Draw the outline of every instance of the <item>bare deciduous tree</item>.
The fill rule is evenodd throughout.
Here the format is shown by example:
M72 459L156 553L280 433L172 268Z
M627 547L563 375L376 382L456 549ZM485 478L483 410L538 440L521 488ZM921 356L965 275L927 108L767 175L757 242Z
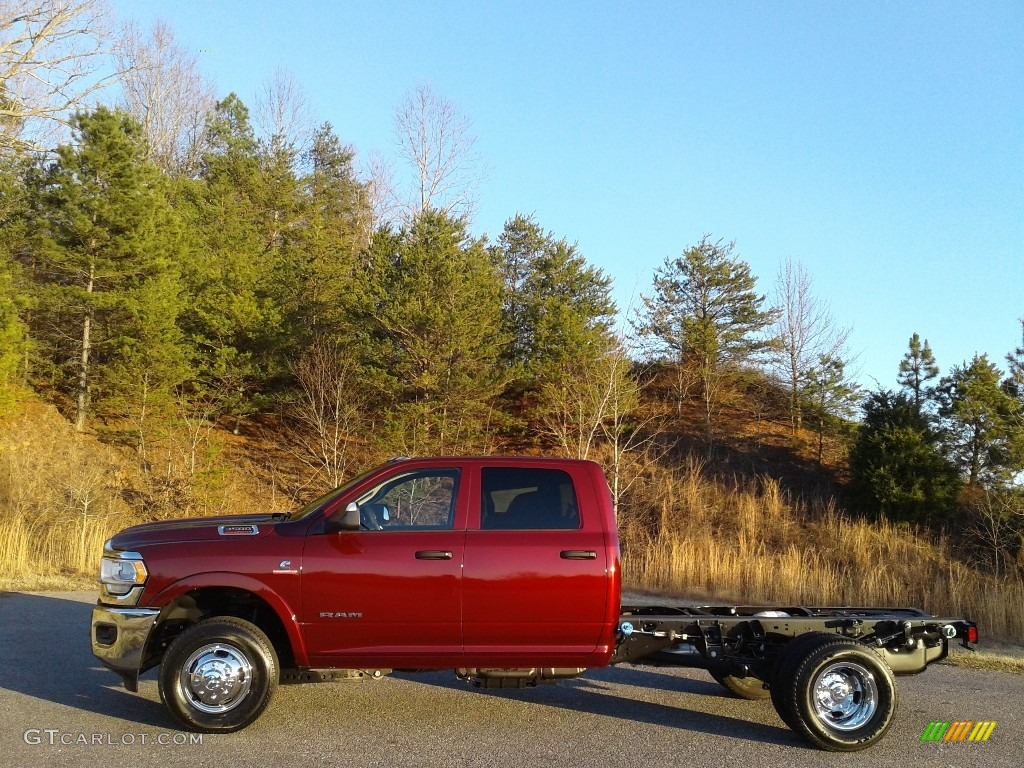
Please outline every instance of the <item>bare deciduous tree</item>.
M1012 568L1014 547L1020 547L1024 521L1024 506L1020 496L1006 491L987 491L970 505L967 533L981 552L986 565L990 565L992 572L997 578L1006 574L1007 570Z
M298 156L308 149L315 125L312 110L305 92L292 73L279 67L270 79L264 82L256 97L254 113L256 127L262 136L275 148L287 147Z
M639 415L640 405L639 385L631 373L632 362L625 345L620 339L608 339L608 346L589 360L578 359L568 364L563 374L541 388L541 396L546 405L542 422L542 429L558 443L565 455L575 458L589 459L599 446L607 456L606 467L614 506L617 511L623 495L636 479L637 475L628 476L628 469L636 455L646 452L660 431L657 427L658 414Z
M175 405L178 420L184 428L185 441L181 451L189 480L193 481L196 477L198 460L201 450L210 443L210 438L216 425L216 417L224 410L224 396L220 391L213 389L189 393L179 386L176 393ZM169 452L166 475L169 480L174 474L173 461L173 454Z
M396 190L395 173L393 166L380 153L372 153L365 174L368 181L369 201L373 216L369 233L375 231L379 226L392 223L401 218L402 206L399 202L399 196Z
M357 383L350 380L355 367L343 358L342 352L336 344L318 340L294 366L294 372L301 389L301 397L291 409L290 416L295 425L289 432L297 456L332 487L338 486L346 479L353 459L350 450L353 437L361 423L364 404Z
M132 22L125 24L114 53L121 76L123 106L142 126L148 142L148 157L166 172L175 175L191 175L198 169L202 149L206 115L214 108L216 101L214 87L201 73L195 56L175 42L173 32L165 22L157 21L146 38Z
M111 82L114 76L103 76L102 71L109 49L109 20L107 6L99 0L0 0L0 150L45 150L55 143L54 135L67 126L71 113L86 106L88 97Z
M640 414L641 397L639 384L630 373L631 360L620 345L609 352L605 359L605 369L608 376L610 395L607 400L607 412L601 424L602 433L610 454L606 469L608 474L614 509L617 517L623 496L640 476L635 467L639 458L645 456L659 459L667 452L668 447L656 448L657 439L662 431L660 426L661 418L657 413Z
M400 157L409 163L415 175L415 189L402 206L413 215L431 208L457 217L470 218L476 200L476 191L481 179L481 162L475 151L475 137L471 134L469 120L459 112L455 104L439 95L430 86L421 84L409 93L395 114L395 130Z
M776 363L790 394L790 415L794 434L802 425L802 412L800 394L806 375L822 358L845 359L844 350L851 329L837 326L827 303L813 295L813 280L802 264L788 259L780 268L774 294L774 303L779 312L773 334L780 340Z
M543 433L554 440L565 455L572 458L587 459L601 433L601 426L614 386L600 380L595 370L585 362L564 365L563 374L548 382L542 387L540 395L544 403L544 412L541 425Z
M108 478L114 466L82 462L80 471L65 476L61 483L65 492L66 508L69 515L77 517L77 524L79 531L77 546L76 560L80 570L86 570L94 553L89 551L87 545L87 532L90 526L101 513L96 508L100 506L108 494Z

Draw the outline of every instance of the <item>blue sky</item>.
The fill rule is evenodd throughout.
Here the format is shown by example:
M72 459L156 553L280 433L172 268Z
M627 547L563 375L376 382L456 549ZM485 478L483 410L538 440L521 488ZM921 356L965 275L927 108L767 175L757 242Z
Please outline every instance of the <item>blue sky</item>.
M638 302L665 256L675 257L706 234L732 241L768 293L785 258L802 262L839 323L852 326L851 346L862 385L894 387L897 367L913 331L929 340L943 371L985 351L1005 370L1004 355L1020 342L1024 283L1024 3L1008 2L632 2L301 2L280 3L119 0L113 4L120 18L168 20L182 45L194 49L221 96L233 91L248 103L279 66L288 69L307 91L318 120L328 120L364 160L374 151L393 156L392 113L410 88L426 82L470 118L487 171L472 229L493 238L516 212L532 214L543 227L578 243L581 253L612 277L620 310Z

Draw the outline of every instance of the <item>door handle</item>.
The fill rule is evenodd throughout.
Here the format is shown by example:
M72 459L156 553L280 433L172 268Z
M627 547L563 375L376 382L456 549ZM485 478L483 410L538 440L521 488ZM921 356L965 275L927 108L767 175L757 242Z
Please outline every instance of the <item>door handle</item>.
M598 557L596 551L588 550L563 550L560 554L560 558L568 560L594 560Z
M415 552L415 558L419 560L450 560L454 557L452 551L432 550L423 550Z

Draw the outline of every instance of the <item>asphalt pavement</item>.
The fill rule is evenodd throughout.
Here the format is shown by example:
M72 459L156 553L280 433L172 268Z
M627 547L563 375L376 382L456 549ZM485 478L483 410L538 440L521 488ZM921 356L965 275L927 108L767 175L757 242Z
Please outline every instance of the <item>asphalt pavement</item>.
M161 705L152 670L143 677L138 695L123 690L119 678L93 659L89 645L90 612L96 593L0 593L0 766L171 768L175 766L412 766L616 766L743 766L749 768L788 766L1021 766L1024 762L1024 677L1004 673L971 671L939 663L921 675L899 679L900 705L894 724L882 742L860 754L831 754L810 747L782 723L769 703L736 700L702 671L626 666L589 672L582 678L520 691L481 691L457 680L451 672L393 675L382 680L281 686L263 717L243 732L224 735L201 735L180 731ZM928 743L920 739L931 721L997 721L988 742Z

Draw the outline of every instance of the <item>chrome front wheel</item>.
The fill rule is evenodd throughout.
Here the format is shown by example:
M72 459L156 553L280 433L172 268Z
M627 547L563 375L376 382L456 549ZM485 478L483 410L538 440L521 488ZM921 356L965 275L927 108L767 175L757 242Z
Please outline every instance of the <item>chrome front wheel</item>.
M179 677L179 683L183 695L190 705L203 712L213 714L230 711L242 702L252 689L253 673L252 663L243 651L231 645L217 643L203 646L190 655L183 665Z
M268 704L277 686L279 677L277 654L266 634L252 623L233 617L214 617L197 623L177 636L166 651L160 668L159 687L161 698L173 716L187 728L204 732L230 732L242 729L259 717Z

